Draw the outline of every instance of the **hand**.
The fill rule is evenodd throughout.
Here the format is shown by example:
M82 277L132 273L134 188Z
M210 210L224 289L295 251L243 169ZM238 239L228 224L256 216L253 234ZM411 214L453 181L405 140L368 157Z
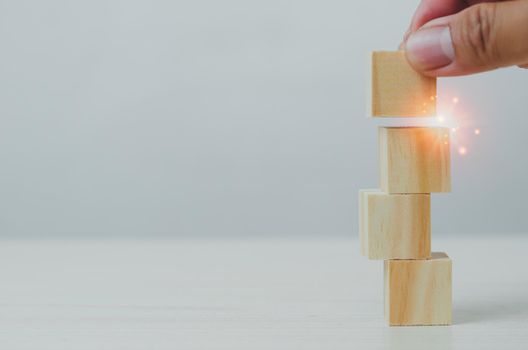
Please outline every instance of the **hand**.
M407 59L414 68L429 76L451 76L471 74L508 66L517 65L528 68L528 0L497 1L483 0L422 0L412 19L410 27L404 38L401 48L406 50Z

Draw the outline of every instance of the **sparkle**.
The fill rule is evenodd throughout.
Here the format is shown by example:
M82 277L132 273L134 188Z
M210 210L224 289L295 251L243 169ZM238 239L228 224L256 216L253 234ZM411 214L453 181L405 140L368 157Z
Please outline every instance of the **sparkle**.
M462 147L464 146L460 147L459 146L458 153L461 155L465 155L467 154L467 150L466 147Z
M480 135L480 129L475 129L474 132L475 135Z
M451 128L452 132L456 132L457 130L457 128L452 128L452 130Z
M437 119L440 124L444 123L445 119L445 117L441 115L440 114L437 118Z
M456 104L457 103L459 102L459 98L458 97L454 97L452 100L452 102Z

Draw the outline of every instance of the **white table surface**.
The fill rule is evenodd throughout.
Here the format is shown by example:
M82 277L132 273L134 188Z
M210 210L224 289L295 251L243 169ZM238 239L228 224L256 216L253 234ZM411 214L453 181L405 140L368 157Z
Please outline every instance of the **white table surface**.
M493 236L453 237L432 239L435 250L447 252L453 258L454 288L454 325L450 327L387 327L382 316L382 262L365 260L358 252L358 241L351 239L168 240L32 241L3 241L0 246L2 284L0 291L0 349L333 349L528 349L528 264L526 260L528 237L499 234Z

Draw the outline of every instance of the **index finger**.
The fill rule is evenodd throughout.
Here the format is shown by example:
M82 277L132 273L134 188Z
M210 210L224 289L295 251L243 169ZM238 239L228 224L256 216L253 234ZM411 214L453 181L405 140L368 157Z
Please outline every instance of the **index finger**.
M454 14L462 10L468 6L467 1L461 0L422 0L419 5L411 21L410 31L414 32L426 23L434 19Z

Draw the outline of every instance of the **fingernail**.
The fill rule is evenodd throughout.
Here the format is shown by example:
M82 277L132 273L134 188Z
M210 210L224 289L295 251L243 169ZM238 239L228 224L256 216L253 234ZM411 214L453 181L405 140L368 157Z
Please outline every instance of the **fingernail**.
M440 26L421 29L411 34L407 40L405 48L407 52L407 56L412 65L416 68L423 70L429 70L441 68L453 62L455 55L451 37L449 26Z

